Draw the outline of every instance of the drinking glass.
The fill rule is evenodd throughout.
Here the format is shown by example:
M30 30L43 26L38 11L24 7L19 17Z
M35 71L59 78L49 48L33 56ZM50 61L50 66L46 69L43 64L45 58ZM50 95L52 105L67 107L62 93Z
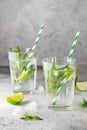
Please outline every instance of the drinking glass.
M52 102L55 98L56 97L57 101L57 103L55 107L67 107L72 106L74 98L74 91L75 85L76 69L76 59L72 59L69 65L67 66L66 67L66 63L67 65L66 60L67 62L66 58L49 57L48 57L43 59L43 67L45 79L46 92L47 94L49 106L52 106ZM57 92L59 88L58 87L61 82L64 78L65 73L67 74L65 80L66 78L66 84L63 86L61 88L58 96L56 96L56 93Z
M20 54L16 52L8 52L9 65L10 69L11 81L13 88L13 92L16 92L14 93L18 92L29 93L29 92L31 93L35 90L36 86L36 80L37 64L37 56L36 52L31 58L23 58L25 57L20 58Z

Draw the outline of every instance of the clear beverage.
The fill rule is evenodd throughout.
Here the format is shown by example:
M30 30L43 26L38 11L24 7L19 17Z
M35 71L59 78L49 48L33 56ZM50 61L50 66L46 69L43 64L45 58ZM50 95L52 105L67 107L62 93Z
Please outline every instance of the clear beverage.
M66 65L65 61L67 60L63 59L57 59L55 56L54 58L48 57L50 58L45 58L43 61L43 66L45 78L46 90L48 98L49 105L51 106L52 102L56 95L57 89L58 91L58 86L63 79L64 74L67 73L66 79L67 81L66 85L65 85L62 87L61 87L59 96L57 98L57 106L66 106L64 107L71 106L73 104L74 96L75 81L76 73L75 63L75 59L72 59L71 64L67 67L65 67L65 63Z
M18 53L14 52L9 52L8 54L10 69L11 78L11 82L13 87L13 92L21 92L26 93L33 92L35 90L36 86L36 80L37 64L37 56L34 55L33 57L29 59L24 59L24 61L22 57L22 59L18 58L20 57Z

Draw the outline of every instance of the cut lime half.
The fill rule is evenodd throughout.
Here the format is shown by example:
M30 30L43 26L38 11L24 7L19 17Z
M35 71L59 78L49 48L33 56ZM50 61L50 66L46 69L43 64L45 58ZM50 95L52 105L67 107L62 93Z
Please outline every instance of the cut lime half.
M8 103L13 104L15 105L21 103L19 102L23 102L21 101L25 98L24 97L23 93L17 93L15 94L14 94L10 96L7 97L6 100Z
M77 82L76 85L76 87L78 90L85 91L87 90L87 82Z

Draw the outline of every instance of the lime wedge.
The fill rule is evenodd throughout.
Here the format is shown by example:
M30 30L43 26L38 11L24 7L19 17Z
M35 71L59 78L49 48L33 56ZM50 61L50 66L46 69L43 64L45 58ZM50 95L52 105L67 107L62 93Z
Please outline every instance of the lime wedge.
M18 79L20 81L25 81L29 78L30 74L35 70L32 68L30 69L29 69L22 74Z
M87 90L87 82L77 82L76 85L76 87L78 90L85 91Z
M7 97L6 100L8 103L13 104L15 105L21 103L19 102L23 102L21 101L25 98L24 97L23 93L17 93L15 94L14 94L10 96Z
M75 73L75 69L69 68L67 70L67 74L66 79L68 80L70 78L73 73Z

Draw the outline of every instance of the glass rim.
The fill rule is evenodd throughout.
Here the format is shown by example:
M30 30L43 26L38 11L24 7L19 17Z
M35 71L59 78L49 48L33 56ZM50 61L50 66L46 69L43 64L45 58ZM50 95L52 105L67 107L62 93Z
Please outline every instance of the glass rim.
M49 58L51 60L53 58L51 57L56 57L58 61L65 61L65 59L67 63L67 56L63 57L51 56L49 56L42 59L44 60L41 61L46 62L51 62L51 61L47 61ZM78 60L76 58L72 58L72 60L70 61L76 62Z
M15 54L19 54L19 52L15 52L14 50L14 52L10 51L8 51L8 55L10 53ZM28 51L24 51L20 54L23 54L27 52ZM37 51L35 51L35 54L37 54Z
M9 50L8 55L8 59L11 61L21 61L19 62L29 61L33 59L34 58L38 59L36 58L38 58L37 50L35 53L36 54L32 54L34 55L30 58L26 58L25 60L19 59L21 60L18 59L19 53L20 52L10 52ZM23 55L25 52L22 52ZM11 56L11 54L12 54L12 55Z

